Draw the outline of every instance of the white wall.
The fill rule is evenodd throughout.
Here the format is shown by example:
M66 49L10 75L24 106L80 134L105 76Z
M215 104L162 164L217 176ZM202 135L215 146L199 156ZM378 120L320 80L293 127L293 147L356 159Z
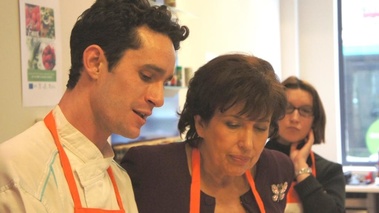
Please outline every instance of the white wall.
M177 0L177 8L180 12L178 14L181 22L190 27L190 36L182 45L183 49L179 51L179 63L184 66L190 66L196 69L213 57L222 54L230 52L243 52L252 54L265 59L271 62L277 72L280 73L280 33L279 10L279 0L240 0L236 1L224 0L190 0Z
M326 137L327 144L319 146L316 151L327 158L336 161L340 161L340 155L338 87L337 46L336 39L335 0L240 0L236 1L224 0L177 0L177 9L181 24L189 25L190 31L190 37L182 44L182 48L178 54L180 66L191 66L194 70L213 57L228 52L241 52L250 53L267 60L271 62L279 76L283 79L289 75L297 75L309 81L316 86L324 103L328 117ZM53 107L22 107L20 52L19 19L18 0L1 0L0 5L0 25L2 29L0 33L0 61L2 65L0 77L3 81L0 87L0 141L3 141L31 126L36 119L42 118ZM63 86L67 81L70 64L69 45L69 38L71 29L76 19L82 11L92 4L94 0L65 0L60 2L63 68Z
M281 28L282 37L281 41L282 47L282 78L283 80L290 75L295 75L313 84L319 93L323 102L327 117L326 134L326 144L314 146L314 151L327 158L333 161L342 162L341 151L339 97L338 60L337 23L337 0L281 0Z

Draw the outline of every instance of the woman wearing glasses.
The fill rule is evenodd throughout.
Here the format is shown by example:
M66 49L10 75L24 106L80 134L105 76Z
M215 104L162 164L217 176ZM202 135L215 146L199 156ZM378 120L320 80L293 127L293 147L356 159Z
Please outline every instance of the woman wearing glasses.
M312 145L324 143L326 116L322 103L318 94L314 87L310 84L293 76L282 82L287 95L288 104L286 110L286 115L278 123L279 129L278 134L267 142L266 148L277 150L289 155L295 167L295 179L290 188L287 198L286 212L325 213L334 213L345 212L345 181L341 165L327 160L312 151Z

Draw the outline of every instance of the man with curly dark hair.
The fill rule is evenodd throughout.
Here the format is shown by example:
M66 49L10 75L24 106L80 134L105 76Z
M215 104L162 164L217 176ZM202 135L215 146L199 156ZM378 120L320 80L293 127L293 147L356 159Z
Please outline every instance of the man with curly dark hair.
M67 88L59 103L44 119L22 133L0 145L0 212L101 212L105 211L118 212L138 212L129 176L113 159L114 154L107 139L113 132L130 138L137 137L148 116L152 113L153 108L162 106L164 98L164 84L172 78L175 65L175 51L179 49L181 41L187 38L189 31L186 26L180 26L166 6L151 6L147 0L97 0L92 6L80 15L72 30L70 43L71 49L71 66Z

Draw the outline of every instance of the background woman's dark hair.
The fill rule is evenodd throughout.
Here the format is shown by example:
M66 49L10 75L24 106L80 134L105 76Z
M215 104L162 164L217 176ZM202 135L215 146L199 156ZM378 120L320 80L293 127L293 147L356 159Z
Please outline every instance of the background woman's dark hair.
M313 113L314 118L312 126L312 128L314 132L314 144L326 143L325 142L325 132L326 120L326 116L322 102L316 89L309 83L294 76L290 76L282 82L282 84L285 88L286 89L300 89L308 92L313 98Z
M283 87L278 80L271 65L266 61L256 57L242 54L226 54L218 57L210 61L195 72L194 77L190 80L185 103L179 119L178 128L181 134L187 131L186 135L186 139L190 145L196 147L201 140L195 129L194 115L199 115L204 122L209 122L216 110L225 111L237 104L245 104L239 115L246 115L253 119L259 119L269 117L272 113L270 130L270 134L274 133L277 129L277 120L284 116L287 103Z
M137 28L145 25L157 32L167 35L173 43L175 50L180 49L180 42L186 39L189 34L189 29L185 26L180 26L173 18L170 12L166 6L151 6L147 0L97 0L90 8L83 12L72 29L70 41L71 53L71 65L68 84L66 85L68 89L74 88L80 76L81 71L83 67L82 59L84 50L89 46L93 44L99 45L105 53L108 63L108 69L111 70L116 65L127 49L137 49L141 46L141 41L137 32Z

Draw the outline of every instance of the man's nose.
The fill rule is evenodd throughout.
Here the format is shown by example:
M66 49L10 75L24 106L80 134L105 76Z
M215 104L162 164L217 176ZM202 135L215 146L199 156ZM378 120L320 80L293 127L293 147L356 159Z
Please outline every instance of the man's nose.
M151 86L149 89L148 93L146 97L147 101L153 105L155 107L159 107L163 106L164 102L164 85L160 83L157 83L153 85L155 86Z

